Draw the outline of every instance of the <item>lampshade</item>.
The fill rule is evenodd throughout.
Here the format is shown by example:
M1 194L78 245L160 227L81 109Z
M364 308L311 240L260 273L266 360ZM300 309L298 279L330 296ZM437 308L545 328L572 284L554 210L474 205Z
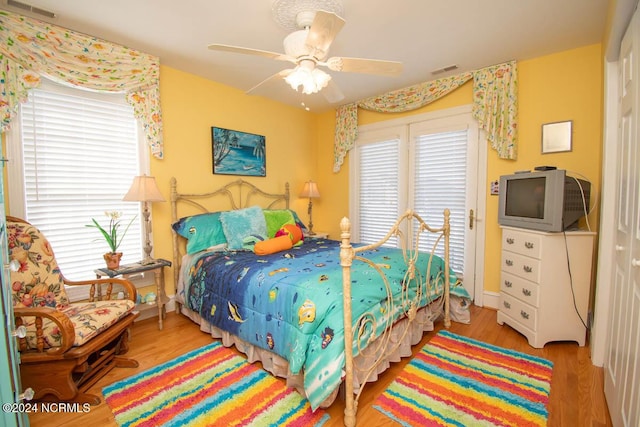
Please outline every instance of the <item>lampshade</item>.
M316 183L312 181L307 181L309 182L306 182L302 191L300 194L300 197L309 198L319 198L320 196L318 188Z
M143 175L141 176L136 176L130 188L123 198L124 201L160 202L165 200L157 185L154 177Z

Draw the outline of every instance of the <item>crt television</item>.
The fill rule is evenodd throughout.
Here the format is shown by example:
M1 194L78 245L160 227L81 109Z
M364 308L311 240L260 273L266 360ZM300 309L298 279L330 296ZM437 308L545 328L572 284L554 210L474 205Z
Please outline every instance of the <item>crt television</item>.
M588 181L568 176L565 170L554 169L550 170L521 172L500 177L499 192L499 206L498 221L500 225L524 228L549 232L560 232L576 227L579 219L587 213L590 201L590 185Z

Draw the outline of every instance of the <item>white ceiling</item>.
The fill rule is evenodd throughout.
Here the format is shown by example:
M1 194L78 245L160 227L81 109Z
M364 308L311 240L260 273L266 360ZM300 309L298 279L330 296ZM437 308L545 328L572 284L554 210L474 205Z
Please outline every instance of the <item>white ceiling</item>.
M343 14L346 24L333 43L329 55L401 61L404 65L404 72L396 78L349 73L329 72L346 97L343 104L426 81L511 60L523 60L603 41L608 0L343 0ZM51 19L8 6L1 0L1 7L159 56L162 64L191 73L246 91L291 64L266 58L207 50L209 43L220 43L283 53L282 41L289 32L275 22L271 13L272 0L20 0L33 6L54 12L58 17ZM261 87L255 94L296 106L303 102L317 113L332 108L321 94L302 95L280 81L275 84ZM430 72L457 63L458 70L433 76Z

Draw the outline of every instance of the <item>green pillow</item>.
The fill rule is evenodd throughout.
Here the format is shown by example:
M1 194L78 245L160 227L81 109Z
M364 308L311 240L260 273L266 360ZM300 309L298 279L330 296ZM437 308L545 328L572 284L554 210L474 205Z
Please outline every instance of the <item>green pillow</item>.
M265 210L263 211L266 223L267 233L268 238L273 238L278 230L285 224L295 224L295 219L293 215L290 210L284 209L279 210Z
M226 211L221 213L220 220L228 245L228 249L233 250L247 250L244 246L245 239L249 237L255 238L261 240L265 240L267 235L266 223L262 208L257 206L232 211Z
M182 218L172 225L172 228L180 235L187 239L186 249L188 254L195 253L213 246L223 244L227 242L220 219L221 212L215 212L196 215Z

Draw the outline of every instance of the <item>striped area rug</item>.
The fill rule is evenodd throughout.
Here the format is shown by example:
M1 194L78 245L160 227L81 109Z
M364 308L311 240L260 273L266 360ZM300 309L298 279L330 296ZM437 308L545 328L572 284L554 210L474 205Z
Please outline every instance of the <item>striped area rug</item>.
M405 426L546 426L548 414L547 408L553 365L550 361L477 341L441 330L404 369L394 381L374 402L373 407Z
M308 401L295 391L257 366L249 363L241 356L217 342L215 342L170 361L103 388L106 402L111 409L119 426L267 426L322 426L330 416L320 409L312 413Z

